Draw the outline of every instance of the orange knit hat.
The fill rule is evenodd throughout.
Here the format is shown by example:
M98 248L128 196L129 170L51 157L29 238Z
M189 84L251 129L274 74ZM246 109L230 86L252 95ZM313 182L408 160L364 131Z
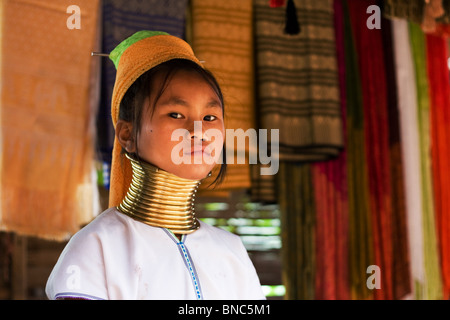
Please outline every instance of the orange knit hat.
M139 31L123 41L112 51L109 56L116 66L117 72L113 91L111 109L112 120L115 127L118 120L120 104L125 94L132 84L143 74L147 71L160 64L175 59L184 59L192 61L202 66L200 62L195 56L192 49L188 43L178 37L172 36L164 32L152 31ZM117 206L124 198L131 182L132 172L130 161L125 157L121 157L121 152L122 148L117 139L115 137L113 149L111 169L110 184L109 207Z

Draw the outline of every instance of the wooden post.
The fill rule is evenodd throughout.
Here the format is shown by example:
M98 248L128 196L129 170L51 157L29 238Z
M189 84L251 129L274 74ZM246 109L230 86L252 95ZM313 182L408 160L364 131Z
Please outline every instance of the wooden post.
M23 300L27 299L27 237L14 234L14 246L12 260L12 281L11 285L12 293L12 300Z

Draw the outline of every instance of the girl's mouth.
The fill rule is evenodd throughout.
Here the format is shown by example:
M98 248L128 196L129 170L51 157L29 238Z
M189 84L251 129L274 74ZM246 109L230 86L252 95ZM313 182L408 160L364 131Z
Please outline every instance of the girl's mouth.
M195 146L191 147L191 152L189 153L185 153L185 155L198 156L203 156L204 154L208 156L210 156L210 153L205 150L206 146Z

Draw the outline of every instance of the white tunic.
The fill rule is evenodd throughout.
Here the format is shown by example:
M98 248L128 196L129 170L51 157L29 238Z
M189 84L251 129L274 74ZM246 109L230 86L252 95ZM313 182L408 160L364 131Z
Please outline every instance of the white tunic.
M116 208L110 208L101 214L93 221L73 236L61 254L47 282L46 293L49 299L72 298L125 300L148 299L265 299L256 271L239 237L219 228L214 227L202 222L200 228L191 234L183 236L180 242L169 230L146 225L118 212Z

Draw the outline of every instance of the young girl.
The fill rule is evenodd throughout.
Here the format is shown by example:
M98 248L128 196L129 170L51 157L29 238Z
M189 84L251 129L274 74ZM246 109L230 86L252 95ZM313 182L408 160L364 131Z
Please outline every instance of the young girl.
M223 150L223 140L213 137L207 132L224 132L224 104L220 88L212 74L204 69L188 44L182 40L162 32L140 31L118 45L109 55L118 68L112 101L112 116L116 131L111 174L110 207L72 237L62 253L47 282L46 292L49 299L265 299L256 272L240 239L235 235L197 220L194 214L195 193L201 180L208 176L221 155L211 150ZM173 132L180 129L187 134L183 139L191 148L184 148L179 152L172 152L181 142L173 138ZM222 163L219 174L214 183L219 183L225 173L226 165ZM195 124L201 124L201 130L194 130ZM181 157L182 161L174 161L174 157ZM198 156L204 161L194 161Z

